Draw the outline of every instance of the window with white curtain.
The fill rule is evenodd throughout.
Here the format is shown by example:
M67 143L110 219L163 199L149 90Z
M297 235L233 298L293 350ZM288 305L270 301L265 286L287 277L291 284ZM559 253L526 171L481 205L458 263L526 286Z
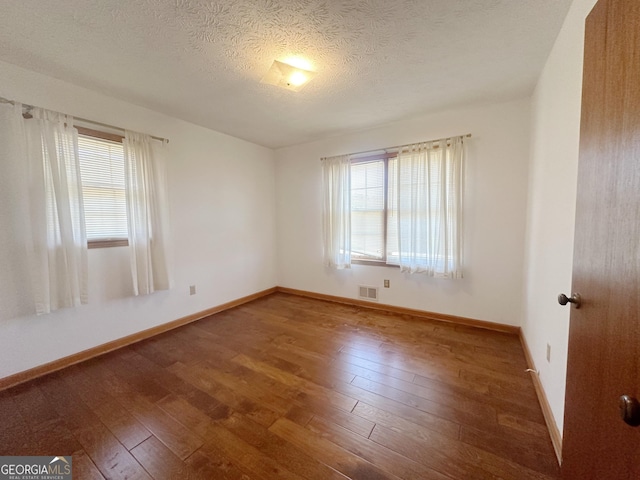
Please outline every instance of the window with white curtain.
M78 143L78 150L82 183L82 190L84 205L86 230L89 247L94 248L113 246L127 246L128 232L125 181L124 151L121 136L107 134L87 129L79 128Z
M462 210L464 143L463 136L401 147L392 153L351 158L351 201L350 214L351 236L351 262L372 265L398 265L402 271L451 278L462 278Z
M166 256L170 239L167 214L168 204L165 169L166 139L156 142L151 141L156 137L124 130L124 136L78 127L71 116L33 106L24 106L20 103L0 97L0 163L5 162L2 178L4 198L14 205L17 215L12 219L14 240L23 246L27 261L15 262L16 271L12 273L18 289L25 291L25 280L31 280L35 314L46 314L62 308L75 307L88 303L88 247L128 245L134 296L171 288L170 266ZM82 119L80 123L94 123Z

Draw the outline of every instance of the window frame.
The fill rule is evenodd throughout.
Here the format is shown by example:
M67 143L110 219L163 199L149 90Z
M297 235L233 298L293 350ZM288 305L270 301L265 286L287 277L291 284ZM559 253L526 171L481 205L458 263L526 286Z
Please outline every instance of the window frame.
M398 152L385 152L383 153L352 158L350 160L351 165L362 163L366 163L382 161L384 166L383 173L383 237L382 241L383 249L383 254L382 259L351 259L351 263L357 265L379 266L382 267L401 268L399 265L387 263L387 245L388 223L388 173L389 160L398 157Z
M92 129L76 125L74 127L78 132L78 134L86 137L91 137L114 142L119 143L123 143L124 137L123 135L115 134ZM93 240L87 239L87 248L90 249L108 248L117 247L128 247L129 243L128 238L102 238Z

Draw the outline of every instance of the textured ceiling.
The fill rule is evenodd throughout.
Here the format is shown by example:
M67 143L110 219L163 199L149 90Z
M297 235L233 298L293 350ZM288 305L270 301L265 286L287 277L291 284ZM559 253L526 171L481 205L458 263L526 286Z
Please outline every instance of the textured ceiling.
M111 0L0 0L0 60L80 85L266 146L280 147L417 116L427 112L465 104L508 100L530 94L572 0ZM317 75L301 92L293 92L259 82L274 61L297 55L308 59Z

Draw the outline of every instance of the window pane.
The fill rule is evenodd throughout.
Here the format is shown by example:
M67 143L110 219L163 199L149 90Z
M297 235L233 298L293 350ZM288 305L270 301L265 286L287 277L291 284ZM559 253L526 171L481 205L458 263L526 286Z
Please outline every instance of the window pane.
M383 252L384 246L384 160L364 163L356 163L351 166L351 245L352 259L371 259L380 260L384 258Z
M126 210L123 145L120 143L88 136L79 135L78 142L81 176L82 177L86 227L88 240L121 239L127 238L127 219Z

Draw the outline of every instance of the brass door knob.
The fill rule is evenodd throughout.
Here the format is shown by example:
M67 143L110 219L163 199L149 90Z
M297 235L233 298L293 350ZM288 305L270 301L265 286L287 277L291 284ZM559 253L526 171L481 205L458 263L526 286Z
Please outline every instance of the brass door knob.
M635 398L628 395L622 395L619 400L619 404L620 412L622 418L628 425L636 427L640 425L640 402Z
M564 294L562 293L558 295L558 303L561 305L565 305L568 303L570 303L574 305L576 309L580 308L581 304L581 298L580 294L576 293L573 293L571 297L568 297Z

